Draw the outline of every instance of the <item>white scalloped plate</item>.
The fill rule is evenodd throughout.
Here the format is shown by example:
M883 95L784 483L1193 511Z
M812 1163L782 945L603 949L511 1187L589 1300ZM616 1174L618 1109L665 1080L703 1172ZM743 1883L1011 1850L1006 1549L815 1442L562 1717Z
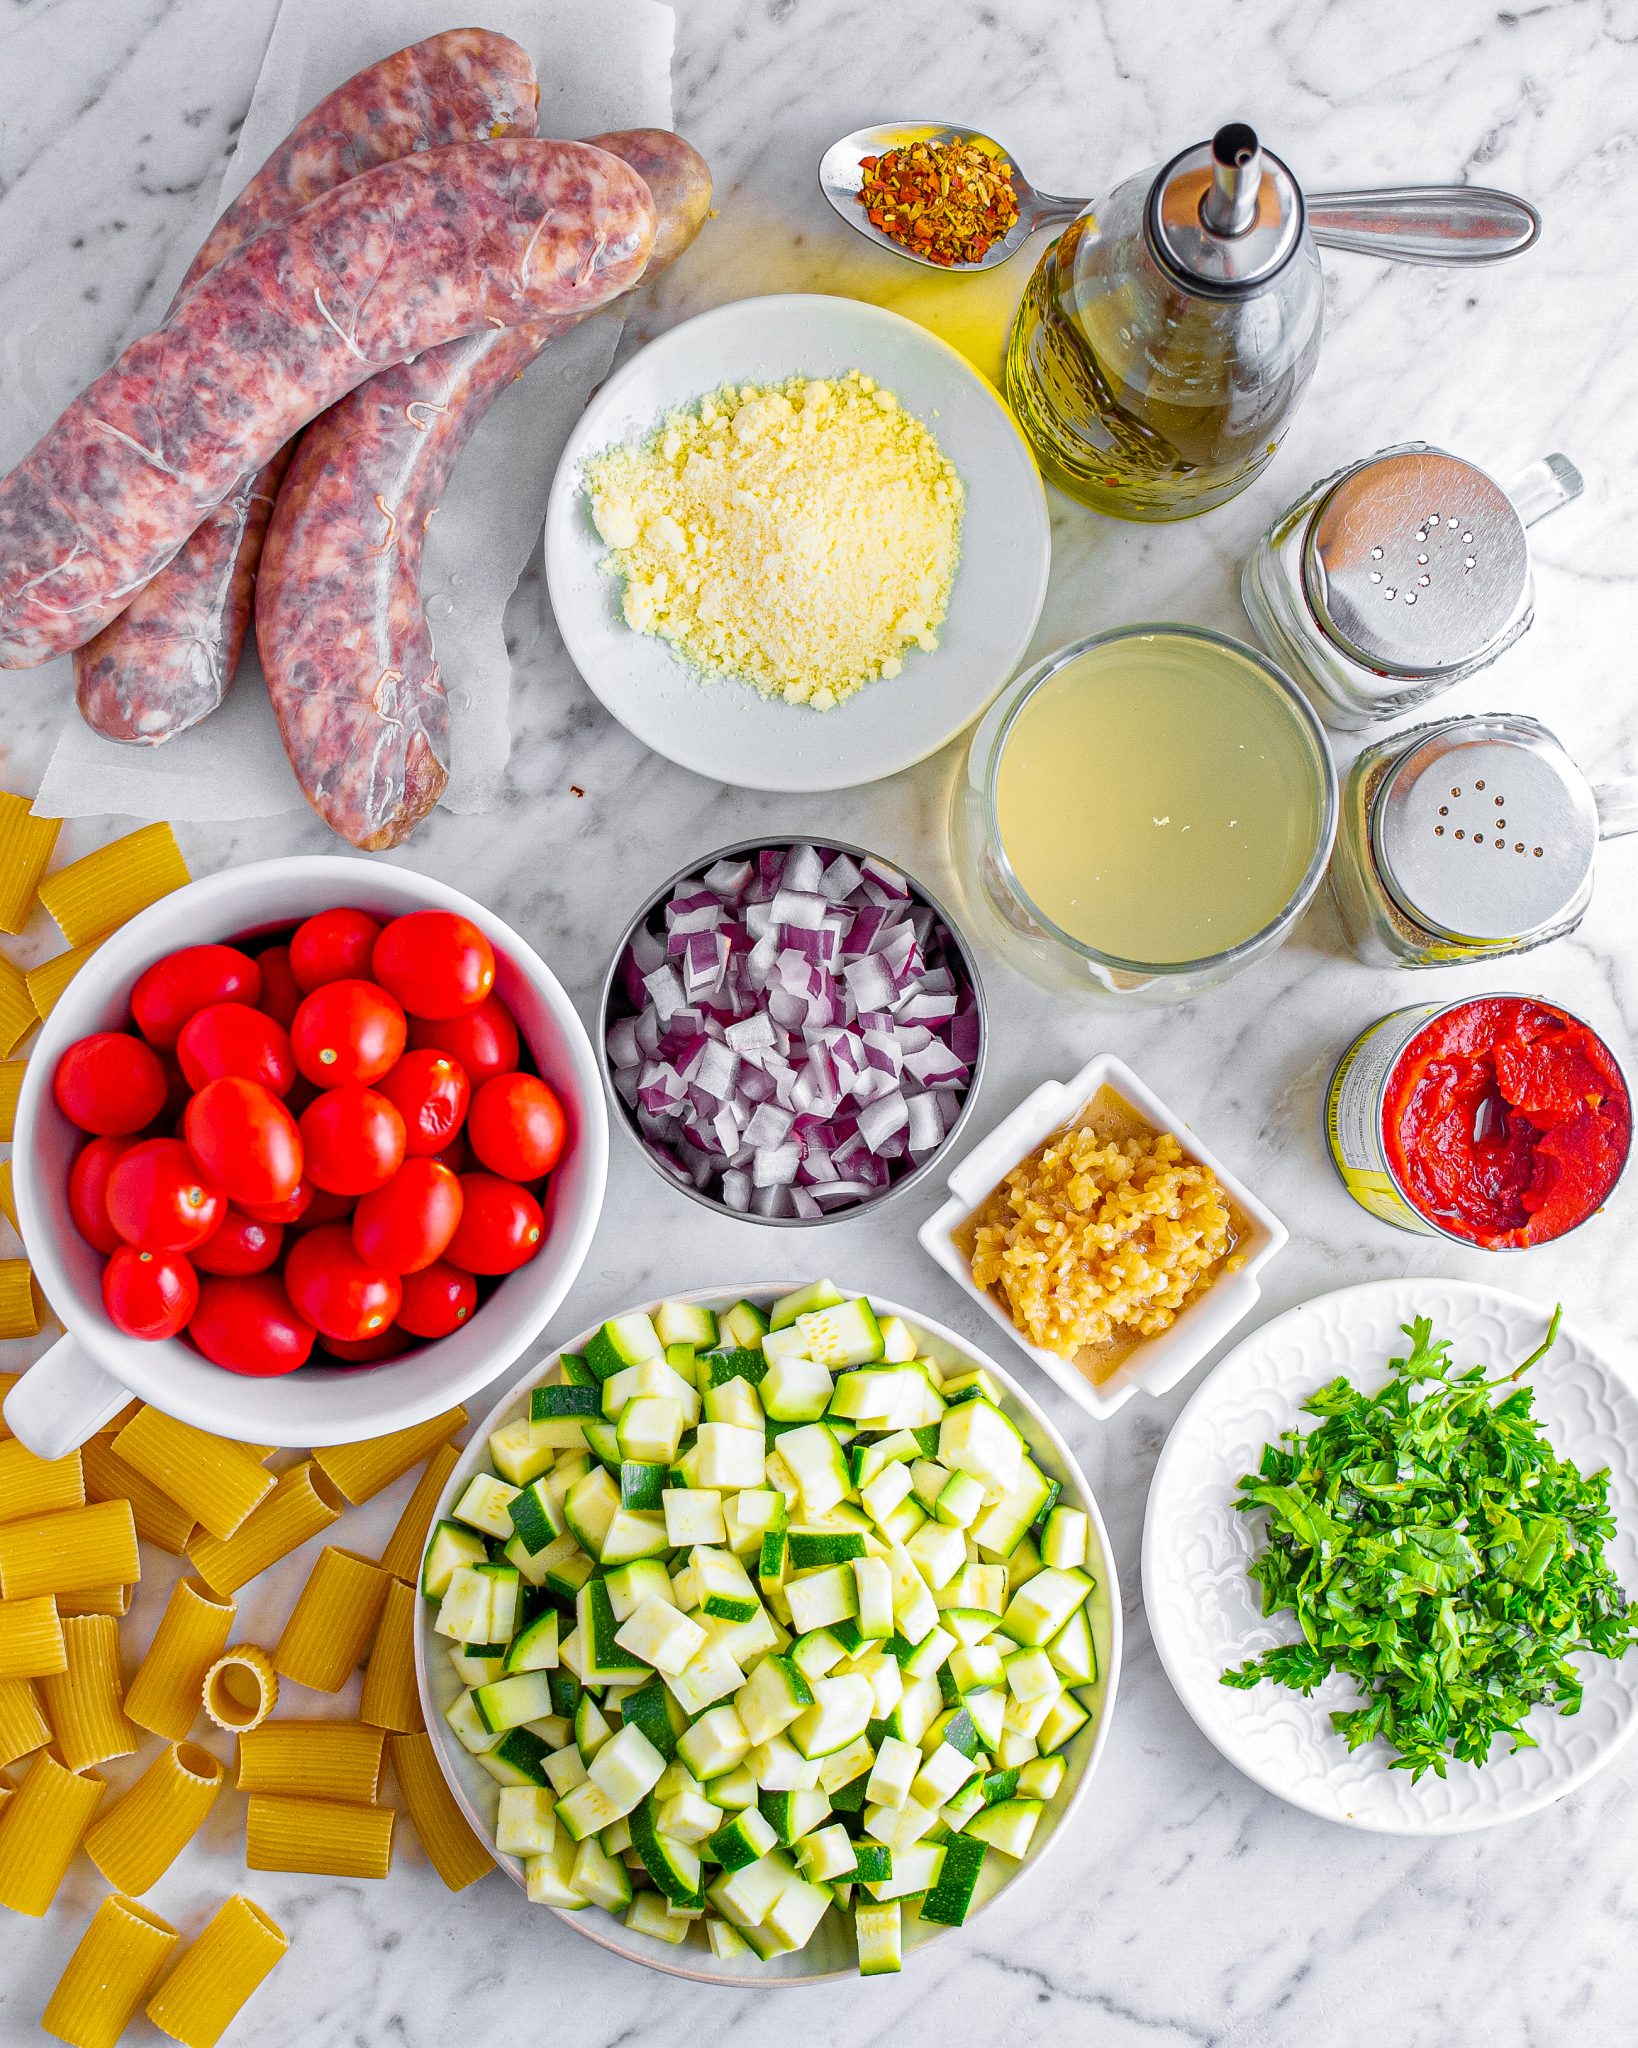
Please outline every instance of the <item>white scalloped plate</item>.
M1235 1512L1237 1479L1256 1467L1263 1445L1297 1422L1302 1398L1341 1371L1366 1388L1386 1379L1388 1357L1403 1350L1402 1324L1429 1315L1460 1363L1498 1370L1520 1363L1542 1339L1548 1310L1481 1282L1407 1277L1343 1289L1300 1305L1257 1329L1218 1366L1183 1410L1159 1458L1148 1500L1141 1561L1145 1606L1160 1659L1189 1714L1224 1756L1265 1789L1322 1818L1381 1833L1428 1835L1470 1831L1521 1818L1568 1794L1609 1762L1638 1726L1638 1651L1619 1662L1589 1655L1576 1659L1586 1687L1581 1711L1568 1718L1537 1708L1527 1725L1540 1747L1510 1754L1499 1741L1483 1768L1452 1761L1445 1779L1388 1769L1389 1753L1380 1743L1350 1754L1328 1715L1357 1701L1352 1682L1333 1676L1309 1699L1267 1682L1247 1692L1221 1686L1221 1671L1295 1635L1290 1614L1262 1618L1257 1585L1246 1576L1263 1519ZM1556 1449L1586 1469L1608 1466L1616 1528L1609 1559L1628 1592L1638 1594L1638 1388L1567 1321L1551 1354L1531 1371L1537 1411Z

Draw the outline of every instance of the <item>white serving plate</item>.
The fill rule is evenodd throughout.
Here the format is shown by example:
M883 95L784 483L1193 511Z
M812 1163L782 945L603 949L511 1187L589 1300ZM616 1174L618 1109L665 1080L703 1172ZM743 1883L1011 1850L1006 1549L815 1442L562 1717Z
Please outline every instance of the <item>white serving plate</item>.
M1237 1479L1257 1466L1263 1445L1299 1422L1301 1399L1341 1372L1367 1391L1386 1380L1388 1356L1404 1354L1403 1325L1423 1314L1452 1342L1456 1362L1498 1372L1518 1365L1543 1339L1550 1309L1484 1283L1407 1276L1343 1289L1294 1307L1250 1335L1219 1365L1182 1412L1162 1451L1149 1493L1142 1553L1144 1604L1162 1663L1188 1712L1222 1754L1262 1787L1322 1818L1385 1834L1440 1835L1486 1828L1527 1815L1572 1792L1611 1760L1638 1727L1638 1654L1617 1662L1588 1654L1575 1660L1586 1687L1581 1712L1569 1718L1539 1707L1527 1723L1539 1747L1510 1754L1501 1739L1483 1768L1452 1760L1445 1779L1388 1768L1392 1753L1379 1743L1351 1753L1330 1725L1329 1712L1358 1704L1357 1689L1346 1677L1331 1677L1309 1698L1267 1682L1247 1692L1222 1686L1220 1672L1297 1635L1290 1613L1262 1618L1258 1585L1246 1577L1264 1521L1233 1508ZM1586 1470L1608 1466L1616 1532L1606 1554L1629 1593L1638 1588L1638 1387L1568 1322L1551 1353L1528 1374L1537 1413L1556 1449Z
M902 1316L916 1335L921 1352L948 1370L984 1367L1002 1388L1005 1408L1044 1471L1063 1482L1062 1501L1086 1511L1090 1524L1088 1568L1098 1583L1088 1606L1100 1677L1087 1696L1092 1716L1066 1747L1066 1777L1038 1825L1031 1853L1021 1864L997 1852L987 1856L968 1924L994 1897L1034 1871L1079 1807L1104 1746L1113 1712L1121 1656L1122 1611L1112 1547L1084 1475L1059 1431L1004 1369L943 1326L873 1292L868 1295L879 1313ZM597 1906L574 1912L540 1907L625 1959L695 1981L757 1988L853 1977L857 1964L850 1923L830 1913L805 1949L764 1962L750 1956L722 1959L693 1941L677 1947L626 1928L621 1918ZM414 1651L422 1707L438 1760L458 1804L482 1840L492 1846L499 1787L449 1731L444 1715L462 1688L447 1655L448 1644L433 1631L434 1607L419 1600ZM541 1354L488 1414L479 1419L439 1502L436 1518L446 1517L472 1474L489 1468L488 1435L527 1412L528 1396L562 1350L581 1351L599 1324ZM764 1305L801 1281L701 1290L670 1298L724 1309L742 1298ZM959 1931L925 1924L906 1913L904 1927L905 1965L932 1940ZM498 1863L521 1889L524 1881L521 1859L493 1850ZM659 1299L638 1306L652 1313Z
M986 708L1022 659L1042 608L1050 559L1050 533L1043 487L1025 442L993 387L952 347L918 324L885 309L841 297L789 294L735 302L685 322L648 345L599 391L579 421L558 465L545 520L545 556L550 609L575 666L609 711L652 750L715 781L784 792L829 790L867 783L908 768L946 745ZM687 406L729 382L766 384L798 374L839 375L854 367L875 378L932 429L967 487L962 555L935 653L909 652L900 676L871 683L834 710L821 713L766 700L750 686L727 678L701 683L662 641L630 631L620 615L620 583L599 566L607 551L592 524L582 487L582 466L591 455L646 434L671 410Z
M1289 1240L1285 1226L1215 1154L1114 1055L1099 1054L1067 1082L1045 1082L969 1153L947 1179L950 1198L921 1226L920 1243L965 1294L1085 1411L1102 1420L1141 1390L1155 1397L1172 1389L1253 1309L1261 1294L1261 1271ZM1096 1386L1059 1355L1028 1340L994 1296L974 1285L968 1261L951 1235L1011 1170L1082 1110L1104 1085L1109 1087L1156 1129L1176 1135L1190 1156L1210 1169L1252 1227L1241 1246L1246 1263L1234 1273L1222 1275L1181 1310L1169 1330L1145 1340L1111 1381Z

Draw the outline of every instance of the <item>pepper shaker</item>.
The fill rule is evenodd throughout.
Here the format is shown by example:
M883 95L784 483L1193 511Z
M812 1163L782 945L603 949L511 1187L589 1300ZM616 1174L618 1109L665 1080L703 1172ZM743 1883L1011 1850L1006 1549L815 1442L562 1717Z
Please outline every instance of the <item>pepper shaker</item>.
M1245 608L1264 646L1299 680L1327 725L1360 731L1421 704L1494 660L1528 628L1533 616L1533 585L1527 527L1582 493L1582 477L1565 455L1549 454L1505 489L1477 465L1425 443L1405 443L1384 450L1319 482L1274 522L1244 567L1241 592Z
M1332 895L1353 950L1369 966L1429 967L1521 953L1576 928L1592 898L1598 841L1638 832L1638 778L1593 788L1551 731L1523 714L1492 713L1443 719L1395 734L1362 749L1347 778L1330 878Z

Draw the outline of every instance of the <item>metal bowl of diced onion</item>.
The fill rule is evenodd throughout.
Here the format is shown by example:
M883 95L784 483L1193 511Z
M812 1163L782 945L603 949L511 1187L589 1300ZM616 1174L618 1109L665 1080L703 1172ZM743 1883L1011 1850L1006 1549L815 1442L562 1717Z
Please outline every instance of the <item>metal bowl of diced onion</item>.
M786 1229L842 1220L896 1198L926 1179L972 1113L988 1048L985 1003L972 949L936 896L894 862L838 839L762 834L733 843L685 865L649 896L620 937L602 988L597 1039L615 1119L668 1184L717 1214ZM832 974L831 961L807 960L809 980L800 987L782 983L770 998L800 1032L799 1017L845 986L858 1012L893 1013L892 1023L859 1033L843 1026L844 1041L820 1055L806 1045L796 1086L855 1119L864 1136L864 1154L833 1159L795 1141L792 1125L809 1111L781 1098L762 1061L770 1051L766 1009L710 1038L687 1076L658 1056L658 1039L699 1000L713 971L727 972L728 956L715 961L722 918L766 909L776 953L824 946L824 923L814 899L839 907L863 893L853 914L899 921L895 937L912 931L924 965L907 999L903 960L894 949L858 953ZM708 1142L667 1143L680 1085L692 1093L698 1131L728 1119ZM794 917L820 916L818 926L787 925L772 915L788 891ZM767 895L764 862L782 863L773 897ZM847 1072L850 1056L870 1064Z

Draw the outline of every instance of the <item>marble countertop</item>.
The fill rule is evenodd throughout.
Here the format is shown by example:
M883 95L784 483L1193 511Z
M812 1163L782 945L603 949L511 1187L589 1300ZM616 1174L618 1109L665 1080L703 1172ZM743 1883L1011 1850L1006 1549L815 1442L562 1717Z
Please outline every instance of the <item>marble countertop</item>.
M1097 190L1235 116L1251 120L1311 188L1465 178L1516 188L1541 204L1548 235L1526 264L1463 275L1327 258L1328 341L1305 406L1271 470L1238 501L1187 527L1120 527L1053 497L1054 573L1034 652L1127 619L1170 617L1244 633L1235 579L1255 535L1308 481L1377 446L1415 436L1457 448L1503 476L1558 448L1585 470L1587 496L1537 532L1538 624L1502 665L1445 702L1544 713L1595 781L1638 770L1633 644L1638 594L1638 363L1621 210L1637 155L1638 43L1631 11L1589 0L1511 11L1473 0L1355 7L906 0L864 11L833 0L679 0L675 120L716 168L721 216L697 251L631 314L624 348L706 306L768 290L849 290L920 316L983 356L1005 306L932 299L922 278L842 232L817 195L812 165L834 135L898 111L954 111L1020 144L1030 176L1051 190ZM1481 2042L1489 2048L1622 2036L1632 2026L1638 1759L1632 1751L1574 1798L1502 1833L1418 1843L1339 1831L1267 1797L1220 1758L1189 1721L1155 1662L1136 1570L1144 1497L1159 1443L1196 1379L1095 1425L1041 1379L1037 1395L1076 1449L1110 1524L1123 1582L1127 1651L1112 1739L1078 1826L1049 1868L898 1979L806 1992L781 2009L620 1965L494 1878L452 1900L407 1833L387 1884L253 1875L248 1886L293 1935L293 1954L228 2038L238 2048L502 2040L534 2026L592 2048L679 2034L756 2042L793 2023L814 2043L1096 2040L1100 2048ZM1638 1193L1580 1235L1505 1265L1391 1231L1352 1205L1324 1161L1318 1099L1331 1063L1353 1032L1396 1003L1498 987L1536 987L1592 1017L1629 1050L1638 1021L1638 848L1616 846L1581 932L1521 964L1395 980L1352 961L1323 902L1273 960L1195 1005L1168 1013L1046 998L998 964L988 969L992 1056L977 1129L1102 1048L1126 1058L1292 1225L1259 1314L1345 1283L1401 1272L1482 1275L1572 1309L1617 1348L1638 1343L1638 1296L1622 1274ZM142 308L203 182L216 180L253 85L276 0L6 0L0 7L0 264L92 375ZM456 880L516 925L550 960L587 1013L614 940L643 891L697 851L762 828L830 833L877 847L941 890L948 883L945 820L959 746L895 780L835 797L772 798L705 782L646 754L579 684L527 583L514 602L513 759L503 807L487 817L435 816L397 860ZM1001 1341L914 1245L915 1207L797 1240L714 1218L674 1194L617 1138L604 1223L559 1327L669 1289L791 1276L820 1263L845 1281L913 1301L987 1345ZM102 1885L82 1858L46 1921L0 1921L0 2043L24 2043ZM188 1926L244 1878L237 1793L149 1898ZM0 787L35 789L69 705L25 674L4 681ZM312 816L182 829L193 870L336 844ZM306 1565L298 1555L246 1592L244 1634L278 1625ZM396 1514L403 1487L347 1519L341 1539L365 1551ZM62 844L77 853L124 828L118 820L74 820ZM169 1577L153 1573L133 1634L145 1635Z

